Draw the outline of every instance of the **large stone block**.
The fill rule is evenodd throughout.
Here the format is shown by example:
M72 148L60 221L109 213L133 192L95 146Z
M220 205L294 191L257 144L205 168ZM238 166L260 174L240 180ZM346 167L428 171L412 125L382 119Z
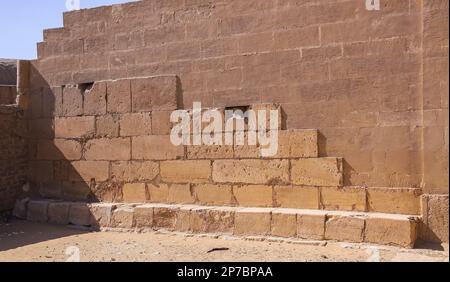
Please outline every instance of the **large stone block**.
M49 202L47 201L37 201L33 200L28 203L27 220L37 222L47 222L48 220L48 208Z
M364 242L386 245L392 245L409 248L413 248L417 237L417 223L414 219L398 218L394 216L382 218L370 217L366 219Z
M66 86L63 90L63 102L62 106L63 110L63 116L78 116L83 114L83 96L81 90L76 86Z
M179 159L184 157L184 146L176 146L172 144L170 140L170 136L164 135L157 136L150 136L132 137L132 158L135 160L170 160Z
M227 146L223 145L219 146L213 145L212 146L206 145L201 145L197 146L187 146L187 158L190 159L232 159L234 154L233 147L234 146Z
M129 162L125 161L111 163L111 177L116 181L122 182L150 181L154 179L158 176L159 172L159 163L150 161L133 161Z
M233 202L233 198L232 189L231 185L209 184L199 184L193 186L193 188L196 198L201 204L208 205L231 205Z
M320 200L319 195L319 190L317 187L299 186L274 186L274 200L277 207L285 208L308 209L318 209Z
M169 184L168 195L168 203L179 204L192 204L196 201L194 196L191 190L190 184L171 184L170 186Z
M173 206L165 205L155 205L154 209L153 218L153 227L158 228L169 230L174 230L176 226L178 208L177 208Z
M153 210L154 206L149 204L145 205L142 205L136 206L134 212L134 216L135 224L137 228L152 228L153 224Z
M100 116L96 117L96 129L95 136L98 137L107 137L111 138L118 137L119 135L119 120L118 116L114 115L102 115L104 116Z
M145 113L135 113L125 114L121 116L120 123L120 136L129 136L152 135L152 119L150 111Z
M220 183L237 183L260 184L281 184L289 182L289 164L287 160L258 160L217 160L213 162L213 181Z
M95 131L95 117L91 116L85 116L81 117L77 117L57 118L55 120L55 136L58 138L84 138L89 137L94 135Z
M148 189L150 196L150 202L155 203L167 203L168 199L169 191L169 185L167 184L160 184L158 185L150 184L148 185Z
M190 215L190 221L191 231L199 233L220 233L233 234L234 226L234 217L235 209L226 207L220 208L207 208L201 207L192 209Z
M287 237L295 237L297 233L297 210L281 209L277 209L272 212L271 234L272 236Z
M84 115L102 115L106 114L107 108L107 104L106 106L107 101L106 97L107 93L107 86L106 82L97 82L93 84L92 89L86 89L84 93Z
M134 215L134 207L128 206L121 206L119 207L113 211L111 219L111 227L116 228L120 228L129 229L134 227L135 226Z
M335 187L320 187L321 199L321 209L332 210L359 211L366 211L366 192L365 188L353 187L333 188Z
M364 218L346 216L334 215L328 215L327 218L325 232L325 239L330 240L344 241L355 242L363 242L364 236L364 232L365 222Z
M155 135L169 135L171 132L172 128L172 124L170 120L170 116L172 112L173 111L153 111L152 114L152 134Z
M104 227L109 227L111 223L111 218L113 210L117 208L117 205L112 203L93 203L95 204L90 204L88 205L90 212L91 216L90 221L90 225L97 228Z
M178 102L177 99L177 78L174 76L162 76L158 77L139 78L131 80L132 106L133 112L154 111L165 111L176 110Z
M81 159L82 151L82 146L78 141L61 139L55 139L53 140L39 140L37 147L37 159L44 160L77 160Z
M49 223L64 225L70 224L69 223L69 217L70 203L64 202L56 202L54 203L50 203L48 206L48 219Z
M278 152L273 158L318 158L318 134L317 130L288 130L286 131L279 131L278 142ZM269 146L262 146L262 149Z
M246 185L244 186L233 186L233 194L235 198L238 205L248 207L273 207L273 187L264 185Z
M77 161L71 163L69 175L69 179L72 181L80 181L89 182L94 179L99 182L106 181L109 177L109 163L106 161Z
M123 80L109 81L107 83L107 109L108 113L127 113L131 112L131 82L127 78Z
M325 235L325 228L326 214L320 211L316 211L310 210L312 211L303 211L297 214L297 236L302 239L319 240L323 240Z
M145 203L147 200L147 195L146 184L144 183L129 183L124 185L123 190L122 188L123 199L125 203Z
M236 211L235 216L235 226L234 235L258 235L262 236L265 235L269 235L271 230L271 215L272 209L256 208L244 208Z
M114 138L112 139L106 138L102 139L95 139L91 140L86 143L85 148L84 156L86 160L91 161L103 161L107 160L118 161L125 161L131 159L131 140L128 138Z
M442 242L449 243L449 195L433 195L427 194L422 196L422 211L423 225L420 234L422 238L428 241L437 242Z
M392 213L405 214L416 215L420 214L420 201L421 189L393 188L367 188L368 203L368 207L369 211L378 212Z
M160 170L161 176L163 181L171 183L206 183L210 182L211 174L211 161L184 161L180 160L178 161L165 161L160 163Z
M73 204L70 206L69 217L69 222L74 225L85 226L89 226L91 223L91 213L89 208L87 204Z
M291 160L291 176L293 184L299 185L316 186L341 186L343 183L343 168L342 159L336 158L313 158L309 159Z

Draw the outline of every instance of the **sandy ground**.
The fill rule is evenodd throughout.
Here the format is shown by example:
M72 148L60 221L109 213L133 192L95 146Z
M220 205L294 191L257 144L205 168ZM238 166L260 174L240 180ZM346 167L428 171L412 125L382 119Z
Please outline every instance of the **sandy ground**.
M438 246L423 246L419 249L410 250L393 247L327 242L299 241L295 242L261 241L255 238L245 239L223 236L218 238L210 235L190 235L178 233L162 233L158 232L140 233L129 233L113 231L105 232L92 232L60 226L56 226L19 221L14 221L8 224L0 223L0 261L26 261L61 262L75 260L88 261L133 261L166 262L205 261L209 262L220 261L254 261L258 262L275 261L291 261L295 262L318 261L443 261L449 261L448 245ZM217 248L222 249L211 252L207 252Z

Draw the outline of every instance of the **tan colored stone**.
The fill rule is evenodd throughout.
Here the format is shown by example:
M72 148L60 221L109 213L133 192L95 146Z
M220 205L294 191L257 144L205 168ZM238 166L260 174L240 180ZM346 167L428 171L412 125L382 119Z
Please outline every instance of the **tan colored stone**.
M223 233L232 234L234 227L234 208L209 208L201 207L199 208L192 208L190 215L190 219L191 231L198 233Z
M180 160L178 161L165 161L160 163L160 171L163 181L171 183L206 183L210 181L211 173L211 161L184 161Z
M135 207L134 214L135 224L137 228L151 228L153 225L153 207L155 206L151 205L147 204L148 205L142 205Z
M47 201L35 201L33 200L28 203L27 220L37 222L47 222L48 218L48 208L49 202Z
M209 184L200 184L194 186L194 192L198 201L202 204L207 205L231 205L233 201L232 189L231 185Z
M343 176L342 172L343 170L342 159L334 158L314 158L310 159L291 160L291 175L293 184L299 185L316 186L341 186L343 182Z
M317 130L287 130L285 131L279 131L278 142L278 151L276 155L270 157L277 158L318 158L318 134ZM268 146L262 146L261 149L268 148Z
M37 150L37 158L41 160L77 160L81 159L82 149L81 144L78 142L73 140L57 139L52 140L39 140Z
M190 204L195 203L195 198L193 195L189 184L173 184L169 186L168 199L168 203L181 204Z
M295 237L297 233L297 212L294 210L290 210L286 209L282 210L273 210L272 215L271 236L288 237Z
M364 236L364 231L365 221L363 218L344 216L327 216L326 226L325 231L325 239L330 240L344 241L355 242L363 242Z
M364 242L373 243L385 245L392 245L409 248L413 248L415 242L417 238L417 222L413 220L408 219L384 218L380 218L370 217L366 219Z
M82 181L89 182L94 179L99 182L106 181L109 177L109 163L105 161L77 161L71 163L69 175L69 179L72 181Z
M273 189L271 186L259 185L247 185L245 186L233 186L233 194L239 206L252 207L273 207Z
M270 234L271 226L271 213L272 209L254 208L244 208L246 209L237 210L235 214L235 226L234 235L259 235L261 236Z
M320 187L321 199L321 209L332 210L359 211L366 211L366 192L365 188L353 187L336 188L332 187Z
M125 80L109 81L107 83L107 91L108 95L107 104L107 109L108 113L127 113L131 112L131 84L129 79L123 79Z
M103 227L110 227L111 223L111 219L113 210L117 208L117 205L112 203L92 203L94 204L89 204L89 208L91 216L91 226L94 227L98 228Z
M426 194L422 196L422 217L423 223L421 229L420 235L422 239L429 241L441 243L442 242L448 243L449 239L449 195L434 195Z
M87 142L85 146L85 150L84 155L86 160L91 161L102 161L104 160L121 161L131 160L131 140L128 138L119 138L109 139L105 138L103 139L94 139Z
M102 115L106 114L106 106L107 108L106 101L106 82L95 82L91 89L84 92L83 99L84 97L83 105L84 115Z
M56 203L50 203L48 206L48 219L49 223L56 224L65 225L69 224L69 215L70 203L64 202L58 202Z
M289 166L287 160L216 160L213 164L213 181L220 183L237 183L260 184L270 184L285 183L289 181L289 172L288 174Z
M159 206L155 206L154 208L153 219L153 227L158 228L166 229L171 231L175 229L176 225L177 217L177 213L178 209L172 206L165 205L161 205Z
M392 213L405 214L416 215L420 214L420 199L421 189L391 188L367 188L368 203L368 207L369 211L378 212Z
M121 116L120 123L120 136L131 136L152 135L152 120L151 113L147 112L148 113L135 113L125 114Z
M193 209L197 207L198 206L188 205L182 205L177 211L175 229L176 231L185 232L190 232L192 231L191 220L191 214Z
M323 240L325 235L325 225L326 217L325 213L317 212L313 211L309 212L302 211L304 212L297 214L297 236L302 239L319 240Z
M233 147L224 145L220 146L214 146L216 145L211 146L207 145L201 145L199 146L187 146L187 158L190 159L232 159L233 157Z
M89 226L91 223L91 214L89 209L87 205L85 204L73 204L70 206L69 217L69 222L74 225L85 226Z
M176 146L171 143L170 136L163 135L154 136L150 136L132 137L132 156L134 160L170 160L179 159L184 157L184 146Z
M83 113L83 96L80 90L77 86L70 85L63 88L63 102L62 106L63 116L75 116L82 115Z
M274 186L274 198L277 207L285 208L308 209L318 209L320 200L319 197L319 190L317 187L299 186Z
M115 228L123 228L127 229L132 228L135 226L134 217L134 208L130 206L121 206L114 210L112 214L111 221L111 226Z
M113 162L111 165L111 176L114 180L119 181L129 182L144 181L150 181L154 179L158 176L159 172L159 165L157 162L147 161L140 162L138 161L132 161L130 162Z
M152 114L152 134L155 135L169 135L171 132L172 128L172 124L170 121L170 116L172 112L173 111L153 111Z
M85 116L83 117L79 117L57 118L55 120L55 134L56 138L83 138L91 136L95 133L95 117L91 116Z
M147 196L146 185L143 183L129 183L124 185L123 190L123 199L125 203L145 203L147 200Z
M167 203L168 199L169 191L169 186L166 184L160 184L157 186L158 185L149 184L149 188L148 186L150 197L150 201L154 203Z
M111 138L118 137L119 135L119 118L113 115L103 115L105 116L100 116L96 117L96 136L99 137L107 137Z
M176 110L178 107L177 90L177 80L176 76L156 76L154 77L138 78L131 80L132 104L133 112L154 111L165 111Z

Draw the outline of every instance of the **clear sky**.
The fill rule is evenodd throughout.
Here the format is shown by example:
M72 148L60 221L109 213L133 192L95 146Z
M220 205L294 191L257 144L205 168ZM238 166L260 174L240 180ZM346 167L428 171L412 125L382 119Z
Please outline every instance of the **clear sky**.
M86 8L128 2L133 0L0 0L0 58L25 59L32 59L36 58L36 43L42 41L43 30L47 28L62 27L63 23L62 15L67 9L66 1L69 1L69 7L73 7L72 3L79 1L81 8Z

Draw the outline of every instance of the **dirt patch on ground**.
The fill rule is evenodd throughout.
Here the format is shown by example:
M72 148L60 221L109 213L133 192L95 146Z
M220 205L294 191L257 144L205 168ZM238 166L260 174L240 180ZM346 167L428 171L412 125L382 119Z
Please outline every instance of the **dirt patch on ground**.
M60 226L56 226L19 221L14 221L7 224L0 224L0 261L30 261L59 262L73 259L78 249L80 261L133 261L164 262L205 261L209 262L220 261L228 261L232 262L245 261L265 262L270 261L290 261L294 262L323 261L441 261L449 261L448 244L443 246L425 246L435 248L435 250L427 249L420 249L410 250L393 247L327 242L317 242L305 241L294 242L259 241L255 238L251 239L244 239L224 236L217 238L210 235L196 236L178 233L160 233L156 232L142 233L108 232L92 232Z

